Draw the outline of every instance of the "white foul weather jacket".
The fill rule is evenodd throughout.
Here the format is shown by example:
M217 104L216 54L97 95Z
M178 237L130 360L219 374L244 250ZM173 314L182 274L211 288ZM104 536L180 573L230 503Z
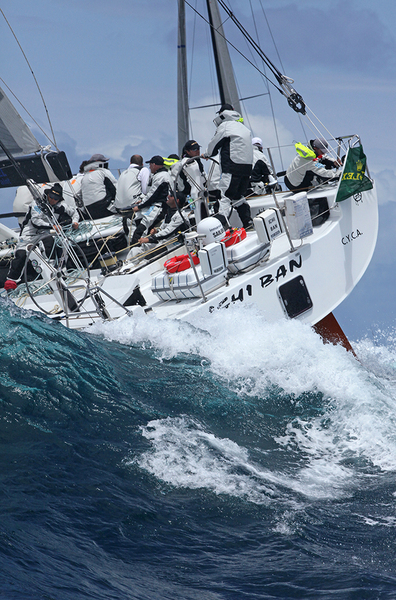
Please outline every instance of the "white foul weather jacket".
M114 206L118 209L123 209L132 205L142 193L145 194L147 190L147 185L150 175L149 169L132 163L126 170L121 173L117 183L117 188Z
M177 190L194 199L197 199L202 193L206 186L206 175L201 161L199 157L195 157L192 159L189 157L184 157L173 165L171 172L172 181L176 180Z
M139 205L139 209L144 209L156 204L161 206L165 204L167 199L168 194L171 187L171 177L169 172L165 167L161 167L156 173L150 175L148 183L146 195L142 197L142 201Z
M237 111L229 110L225 110L213 120L217 128L214 136L208 145L205 155L210 157L215 156L219 151L222 172L238 176L249 176L252 168L253 158L253 151L251 133L249 129L241 122L241 116Z
M25 219L23 228L21 232L18 244L17 249L25 248L27 243L30 242L40 234L47 232L49 233L53 226L49 218L45 215L37 204L35 200L33 200ZM72 207L63 200L51 207L56 221L62 221L62 220L66 214L70 218L71 222L79 223L79 215L76 207Z
M107 205L115 198L117 181L111 172L111 171L101 166L104 163L96 163L94 162L87 165L84 169L84 175L81 182L81 189L84 206L88 207L100 201Z
M301 144L296 144L297 154L288 168L286 172L286 176L293 188L297 188L300 186L307 187L312 184L313 179L315 176L327 180L331 179L338 175L341 172L338 168L335 172L334 170L325 168L318 160L314 151L310 143L308 143L306 147Z

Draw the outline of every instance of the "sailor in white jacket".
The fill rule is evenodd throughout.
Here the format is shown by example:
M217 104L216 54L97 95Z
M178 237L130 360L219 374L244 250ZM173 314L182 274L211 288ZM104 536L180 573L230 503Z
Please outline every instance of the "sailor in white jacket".
M203 197L206 186L206 175L200 157L200 147L197 141L193 140L188 140L184 146L182 152L182 157L180 161L176 162L171 169L171 178L176 181L177 190L183 193L186 197L190 197L195 200L199 197Z
M150 176L150 171L147 167L143 166L143 158L139 155L133 155L130 159L130 163L129 168L122 172L118 180L115 201L112 210L124 210L135 204L138 199L142 199L142 194L146 194L148 181Z
M134 259L143 253L149 253L147 257L150 258L154 256L154 253L149 251L165 243L170 239L178 235L178 233L187 230L190 225L187 213L184 209L186 198L182 193L177 193L177 198L175 201L174 192L170 191L166 202L167 208L165 218L159 228L151 228L150 233L139 239L140 247L134 246L128 254L128 259Z
M109 205L115 200L117 180L108 168L108 159L101 154L94 154L87 162L84 168L84 175L81 182L81 189L82 199L84 206L82 213L84 219L97 219L114 214L108 210Z
M263 143L260 137L255 137L252 139L253 151L253 167L250 179L250 187L253 193L258 195L271 192L273 187L277 186L277 181L271 164L263 152Z
M324 138L311 140L306 147L300 143L295 144L297 154L288 168L284 180L288 189L294 192L299 192L313 186L338 177L342 171L339 169L340 163L324 158L328 151L328 143ZM331 170L335 167L336 171Z
M214 120L217 129L204 154L203 158L214 157L219 151L222 175L219 184L221 195L218 212L227 218L231 215L232 207L236 209L244 227L250 226L251 222L250 208L246 201L245 195L248 188L253 160L253 151L250 130L243 124L241 115L229 104L224 104L221 108L218 115Z
M64 201L61 184L55 183L51 188L44 191L44 197L40 205L34 199L31 204L22 226L20 237L16 249L14 258L11 263L7 279L3 287L8 291L16 288L18 279L19 281L26 259L26 247L41 235L48 233L48 236L42 239L45 248L48 255L50 255L54 242L53 238L50 234L50 230L71 222L74 229L78 229L79 217L77 209ZM55 225L53 221L57 221L59 225Z
M138 204L132 208L135 213L135 217L131 226L131 232L132 236L131 241L132 245L136 244L141 236L160 220L165 212L167 198L171 184L171 177L169 171L164 165L164 158L156 154L148 161L146 161L149 165L151 173L147 187L147 193L138 200Z

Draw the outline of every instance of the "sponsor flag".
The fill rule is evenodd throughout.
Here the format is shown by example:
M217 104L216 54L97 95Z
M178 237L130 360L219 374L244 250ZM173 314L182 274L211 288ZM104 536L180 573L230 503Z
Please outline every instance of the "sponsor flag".
M366 165L366 158L361 145L349 149L345 159L343 172L340 181L336 198L336 202L340 202L354 195L373 188L373 182L365 175Z

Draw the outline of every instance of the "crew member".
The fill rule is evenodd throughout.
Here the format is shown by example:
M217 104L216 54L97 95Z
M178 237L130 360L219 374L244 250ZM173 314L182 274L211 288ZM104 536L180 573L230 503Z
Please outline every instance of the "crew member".
M339 162L326 159L324 163L321 162L328 151L328 144L326 140L322 138L313 139L305 146L300 143L295 144L297 154L288 168L284 180L288 189L294 192L298 192L327 181L334 179L339 176L341 172Z
M82 216L85 220L90 219L97 219L114 214L108 208L115 199L117 180L108 168L108 159L102 154L94 154L86 163L84 167L84 175L81 182L81 194L84 207L81 211Z
M250 130L243 124L241 115L229 104L224 104L218 112L218 116L214 120L217 129L213 138L209 143L206 151L203 155L204 158L212 157L220 152L221 176L219 184L221 195L219 203L219 213L229 218L234 207L236 209L244 227L248 227L252 222L249 205L246 201L245 195L248 188L250 175L252 170L253 152Z
M147 167L143 166L143 158L139 155L133 155L130 159L130 163L129 168L122 172L118 180L115 201L113 206L116 211L124 210L132 206L141 196L146 194L148 181L150 176L150 171Z
M147 192L133 209L135 213L135 217L132 223L132 232L131 245L135 244L144 233L149 231L154 224L161 219L165 211L166 203L168 194L171 187L171 177L169 171L164 165L164 158L158 155L154 155L148 162L151 174L147 186Z
M79 217L77 209L64 201L61 184L56 183L49 189L44 190L44 194L42 202L33 201L22 225L20 236L16 249L15 256L11 263L7 279L5 282L4 287L7 291L15 289L20 278L26 261L26 247L41 234L48 233L47 237L42 239L47 255L50 257L54 242L54 238L50 234L50 230L66 224L72 223L74 229L78 229ZM59 224L57 225L53 223L53 219Z
M263 144L261 138L257 137L252 138L253 154L253 167L250 179L250 187L253 193L259 195L259 194L270 193L272 189L278 187L276 178L271 165L269 161L263 152Z
M206 176L202 162L200 158L200 147L196 140L188 140L185 144L182 151L182 158L172 167L171 174L173 178L177 178L176 183L177 190L186 196L195 199L199 197L203 197L203 193L206 186Z
M143 253L145 253L154 248L158 245L164 243L171 238L178 235L178 233L187 230L190 225L187 214L183 209L186 203L186 199L185 195L181 193L177 193L176 199L174 196L174 192L170 190L166 203L167 207L165 217L159 228L152 228L149 234L142 237L138 240L141 247L133 247L128 255L129 259L134 258ZM151 257L155 254L150 252L149 256Z

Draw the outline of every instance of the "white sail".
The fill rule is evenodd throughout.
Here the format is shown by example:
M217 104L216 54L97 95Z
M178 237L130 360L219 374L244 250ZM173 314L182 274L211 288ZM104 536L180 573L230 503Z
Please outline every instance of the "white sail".
M16 157L27 155L40 151L40 145L33 135L30 130L8 98L2 88L0 88L0 139L1 143L0 150L0 159L6 159L7 155L2 146L13 156Z

